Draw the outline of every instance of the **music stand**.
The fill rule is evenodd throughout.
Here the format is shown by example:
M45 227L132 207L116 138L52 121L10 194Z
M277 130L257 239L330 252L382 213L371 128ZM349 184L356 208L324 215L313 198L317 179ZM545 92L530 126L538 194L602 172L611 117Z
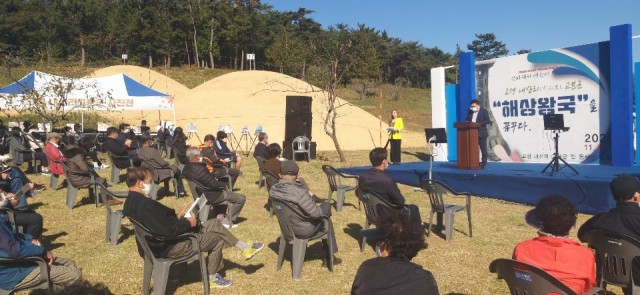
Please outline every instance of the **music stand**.
M436 145L439 143L447 143L446 128L424 128L426 139L431 151L430 161L429 168L429 181L433 180L432 179L432 174L433 152L433 147L430 143L435 143Z
M555 143L555 151L554 156L541 172L541 173L545 173L548 168L551 167L550 175L553 176L554 172L558 172L560 170L559 165L560 160L563 163L577 174L580 173L575 169L563 159L559 156L559 136L560 132L564 132L569 130L570 128L564 126L563 114L547 114L543 116L544 130L550 130L555 133L554 141Z

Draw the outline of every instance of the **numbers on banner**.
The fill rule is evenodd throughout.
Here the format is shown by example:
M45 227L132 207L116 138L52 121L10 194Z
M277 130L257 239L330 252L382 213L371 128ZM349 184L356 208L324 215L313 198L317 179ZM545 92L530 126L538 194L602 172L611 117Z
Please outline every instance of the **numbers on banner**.
M585 142L587 143L591 143L606 142L607 138L606 134L591 134L587 133L586 135L585 133Z

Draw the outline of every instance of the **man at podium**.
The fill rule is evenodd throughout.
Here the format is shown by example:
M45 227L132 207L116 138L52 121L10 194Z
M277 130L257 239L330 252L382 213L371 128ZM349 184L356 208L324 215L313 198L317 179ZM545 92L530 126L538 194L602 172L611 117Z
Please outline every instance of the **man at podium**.
M478 140L479 146L481 153L481 160L480 167L483 168L486 166L487 160L487 143L488 133L486 125L491 124L491 123L487 109L481 108L478 100L475 99L471 101L469 112L468 110L466 121L476 123L480 125L478 129Z

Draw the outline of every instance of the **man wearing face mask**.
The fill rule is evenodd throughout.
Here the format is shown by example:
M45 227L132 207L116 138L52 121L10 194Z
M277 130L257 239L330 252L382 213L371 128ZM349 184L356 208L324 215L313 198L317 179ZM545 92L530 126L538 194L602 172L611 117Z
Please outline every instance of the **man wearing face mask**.
M129 192L123 208L123 215L136 221L144 226L151 232L157 235L172 238L187 232L194 232L200 248L202 252L208 252L208 271L213 274L209 276L211 287L228 287L232 284L231 280L225 278L219 273L223 270L222 248L234 246L239 249L246 260L250 259L262 249L265 244L241 241L232 234L215 218L203 222L200 230L196 230L198 220L194 217L184 217L183 215L189 204L178 214L172 209L148 197L151 186L152 174L149 169L136 167L128 170L126 183L129 188ZM191 251L190 241L168 242L153 240L148 242L152 251L156 257L174 258L183 256ZM142 249L138 243L138 253L143 256Z
M479 101L474 99L471 102L470 108L467 114L466 122L473 122L479 124L478 134L479 140L478 140L481 153L481 160L480 167L483 168L486 166L487 160L487 140L488 136L487 125L491 124L490 118L487 110L480 107Z
M404 206L408 208L410 212L411 220L421 224L421 220L418 208L416 205L405 205L405 199L402 195L395 180L390 177L384 172L387 168L389 164L387 158L387 151L383 148L374 148L369 154L370 161L373 167L372 169L360 175L358 181L359 187L377 194L389 202L400 207ZM403 214L404 210L391 208L384 206L378 206L376 209L379 215L396 214Z
M227 164L223 160L218 158L215 154L213 146L215 141L215 137L211 134L207 134L204 138L203 142L204 143L198 146L201 156L209 171L211 173L217 178L222 178L231 177L232 183L232 187L235 187L235 184L241 172L237 169L233 168L222 169L222 167L214 167L218 165L223 165Z

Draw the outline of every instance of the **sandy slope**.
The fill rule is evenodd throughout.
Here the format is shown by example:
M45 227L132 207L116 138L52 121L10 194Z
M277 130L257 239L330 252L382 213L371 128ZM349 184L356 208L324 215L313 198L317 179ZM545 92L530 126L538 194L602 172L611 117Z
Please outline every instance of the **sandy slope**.
M261 125L269 133L271 142L282 142L284 135L286 95L313 97L312 110L313 114L312 133L312 140L317 142L318 150L334 150L333 141L324 132L323 119L325 112L324 95L320 90L299 79L273 72L263 71L246 71L227 74L206 82L193 89L189 89L177 82L155 71L133 66L114 66L95 71L94 76L104 76L119 73L125 73L137 81L156 90L175 95L175 108L177 123L180 127L190 123L198 124L198 133L201 138L206 134L215 133L220 125L232 125L235 136L240 140L241 148L246 149L248 143L240 137L242 126L247 125L252 136L256 126ZM341 147L346 150L367 150L379 144L380 123L377 118L363 110L340 100L339 117L337 121L338 137ZM136 125L143 115L152 126L158 123L158 112L130 112L121 114L120 120ZM424 146L424 135L414 132L403 132L403 146ZM171 120L173 113L164 111L161 115L163 120ZM382 123L383 139L387 125Z

